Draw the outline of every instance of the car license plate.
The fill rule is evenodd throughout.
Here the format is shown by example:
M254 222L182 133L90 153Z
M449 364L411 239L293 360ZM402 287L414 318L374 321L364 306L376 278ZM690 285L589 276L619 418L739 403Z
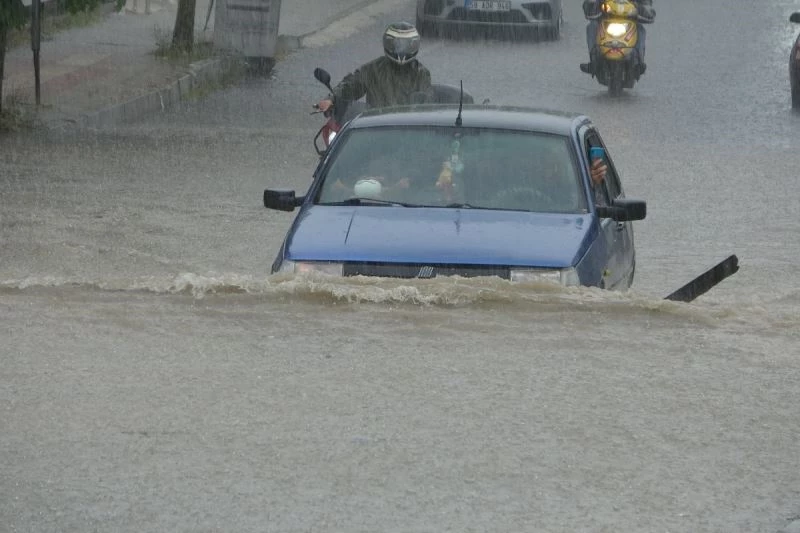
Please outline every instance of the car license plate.
M507 0L465 0L465 7L471 10L486 11L499 12L511 10L511 2Z

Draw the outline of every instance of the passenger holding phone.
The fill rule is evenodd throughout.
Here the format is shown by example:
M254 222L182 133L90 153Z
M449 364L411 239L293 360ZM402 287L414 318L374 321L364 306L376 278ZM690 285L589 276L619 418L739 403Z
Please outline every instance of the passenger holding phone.
M589 148L590 171L590 175L596 204L601 205L608 205L608 202L603 185L608 169L605 160L605 150L601 147L597 146L593 146Z

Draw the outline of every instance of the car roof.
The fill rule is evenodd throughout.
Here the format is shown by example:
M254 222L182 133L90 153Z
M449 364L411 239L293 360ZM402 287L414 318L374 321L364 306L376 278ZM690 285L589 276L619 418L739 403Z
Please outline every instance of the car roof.
M590 119L583 114L536 108L509 106L497 106L465 104L462 110L462 127L508 129L540 132L568 136L583 124L591 124ZM458 111L458 104L424 104L409 106L372 109L365 111L350 122L349 126L355 129L391 126L454 126Z

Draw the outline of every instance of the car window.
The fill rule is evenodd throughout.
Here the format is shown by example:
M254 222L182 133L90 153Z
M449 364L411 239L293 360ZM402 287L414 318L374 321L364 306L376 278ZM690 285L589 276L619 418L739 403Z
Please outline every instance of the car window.
M594 141L604 148L606 155L607 175L606 173L605 185L609 198L614 199L618 198L621 194L621 190L620 181L611 157L606 146L599 137L599 133L595 132Z
M613 169L607 154L606 159L606 164L608 168L606 178L600 186L592 185L596 205L610 205L610 199L617 197L614 193L614 183L616 179ZM605 147L598 135L595 131L591 131L586 137L585 148L587 155L592 147L602 147L605 151Z
M506 130L445 127L382 127L350 130L337 144L331 163L324 176L317 203L334 203L365 195L387 201L429 206L464 204L477 208L563 213L586 212L586 204L575 159L567 137L547 134Z
M614 165L612 160L608 157L608 170L606 178L607 186L610 197L615 199L620 197L622 193L620 181Z

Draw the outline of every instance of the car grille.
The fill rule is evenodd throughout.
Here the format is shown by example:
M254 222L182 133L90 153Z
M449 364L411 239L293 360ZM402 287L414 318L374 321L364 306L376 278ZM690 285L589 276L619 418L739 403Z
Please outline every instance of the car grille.
M490 12L470 10L463 8L455 8L449 14L448 19L469 22L496 23L501 24L530 23L521 11L513 10L506 12Z
M343 275L348 276L354 276L358 275L380 277L403 278L432 278L438 276L459 276L466 277L489 276L497 276L508 280L510 276L509 268L505 267L478 265L437 264L433 265L396 263L380 263L348 262L343 265Z

